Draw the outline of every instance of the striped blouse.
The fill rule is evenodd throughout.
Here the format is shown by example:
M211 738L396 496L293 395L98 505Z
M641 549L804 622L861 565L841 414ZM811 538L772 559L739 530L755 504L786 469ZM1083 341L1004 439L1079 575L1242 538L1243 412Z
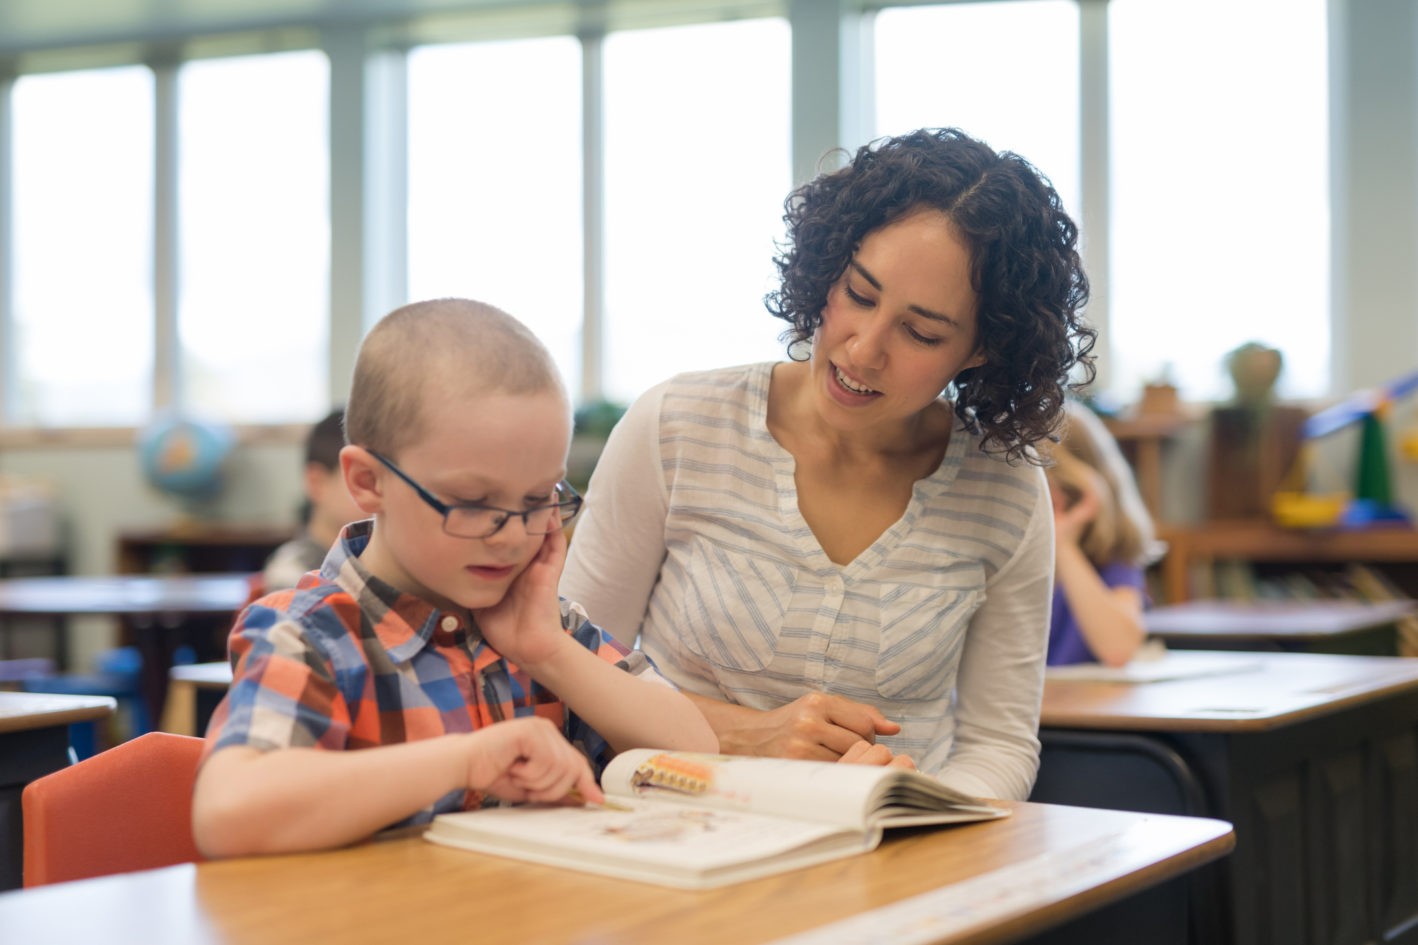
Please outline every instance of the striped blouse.
M917 482L904 515L845 567L829 560L798 509L792 456L771 435L765 422L772 363L680 375L650 390L633 405L611 436L593 477L561 587L562 593L583 603L614 636L638 642L664 675L687 691L761 709L778 707L813 689L875 705L904 729L879 741L959 789L981 796L1024 799L1032 786L1038 763L1037 727L1045 658L1052 579L1052 514L1043 472L1028 464L1011 465L978 450L978 438L957 428L936 472Z

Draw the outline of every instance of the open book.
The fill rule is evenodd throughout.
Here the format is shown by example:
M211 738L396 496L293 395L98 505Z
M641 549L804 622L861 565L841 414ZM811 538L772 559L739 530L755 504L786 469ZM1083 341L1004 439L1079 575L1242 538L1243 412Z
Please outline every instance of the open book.
M603 806L524 805L438 815L424 836L439 844L685 889L725 885L869 851L881 843L883 828L970 822L1007 816L1009 810L954 791L930 776L904 769L823 762L640 750L623 752L608 765L601 780L608 803Z

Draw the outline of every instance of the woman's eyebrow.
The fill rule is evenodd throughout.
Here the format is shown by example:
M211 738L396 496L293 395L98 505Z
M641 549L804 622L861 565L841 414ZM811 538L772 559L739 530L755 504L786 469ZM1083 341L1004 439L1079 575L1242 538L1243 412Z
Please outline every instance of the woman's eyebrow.
M944 323L959 330L960 325L959 321L945 314L933 311L920 306L912 304L907 306L909 310L926 318ZM854 258L848 261L849 267L855 271L874 288L879 291L883 288L880 281Z

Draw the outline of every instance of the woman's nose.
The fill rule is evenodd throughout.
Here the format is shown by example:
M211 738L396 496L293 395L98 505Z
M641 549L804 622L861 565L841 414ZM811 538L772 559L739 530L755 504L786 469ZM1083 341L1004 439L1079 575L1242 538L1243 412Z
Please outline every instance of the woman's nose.
M886 355L886 343L887 319L878 314L860 323L856 333L848 345L848 350L857 366L864 368L874 368L882 366Z

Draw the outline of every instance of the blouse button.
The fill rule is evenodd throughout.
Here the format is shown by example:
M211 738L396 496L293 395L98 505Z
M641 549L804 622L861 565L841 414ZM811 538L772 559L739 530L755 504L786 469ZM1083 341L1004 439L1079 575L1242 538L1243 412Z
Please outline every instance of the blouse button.
M452 615L446 615L442 617L440 624L442 630L451 632L458 629L459 625L459 621L457 617Z

